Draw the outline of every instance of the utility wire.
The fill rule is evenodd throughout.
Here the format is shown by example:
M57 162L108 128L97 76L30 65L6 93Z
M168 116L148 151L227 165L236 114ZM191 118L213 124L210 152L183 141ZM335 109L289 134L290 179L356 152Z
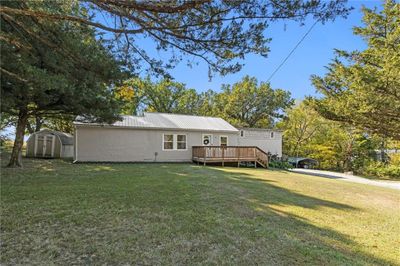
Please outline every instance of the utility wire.
M318 20L316 20L312 26L309 29L303 36L295 46L281 63L274 71L269 77L267 80L268 83L273 77L286 62L289 58L294 52L306 37L312 30L314 27L318 22Z

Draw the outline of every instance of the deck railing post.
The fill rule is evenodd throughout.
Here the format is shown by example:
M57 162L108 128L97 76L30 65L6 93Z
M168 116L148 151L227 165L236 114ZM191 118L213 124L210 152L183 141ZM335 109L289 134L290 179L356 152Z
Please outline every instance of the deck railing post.
M240 152L241 148L239 146L237 149L237 153L238 163L237 167L240 167Z
M224 153L225 150L223 146L221 146L222 152L222 167L224 167L224 157L225 153L224 155L225 151Z
M223 168L225 165L225 161L230 162L237 162L237 167L239 168L242 161L247 164L253 162L254 162L254 167L257 168L257 162L264 168L268 168L268 163L269 159L266 153L257 147L251 146L242 146L244 147L236 146L192 146L192 152L193 162L197 162L198 166L203 158L203 165L206 166L209 159L212 162L221 163Z
M256 148L253 148L253 152L255 160L255 168L257 168L257 161L256 152Z
M203 148L204 156L204 166L206 166L206 159L207 155L206 157L207 151L206 149L208 148L206 147Z

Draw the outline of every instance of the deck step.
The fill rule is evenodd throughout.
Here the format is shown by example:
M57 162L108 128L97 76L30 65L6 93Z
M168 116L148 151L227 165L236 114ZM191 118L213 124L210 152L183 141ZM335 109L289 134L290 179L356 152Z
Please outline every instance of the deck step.
M259 164L264 168L268 168L266 164L266 162L259 160L257 160L258 165Z

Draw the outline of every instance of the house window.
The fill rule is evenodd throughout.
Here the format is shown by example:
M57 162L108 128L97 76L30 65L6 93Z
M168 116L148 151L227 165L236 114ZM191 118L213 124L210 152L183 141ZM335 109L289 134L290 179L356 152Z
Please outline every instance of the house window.
M183 134L164 134L163 137L163 150L187 150L187 136Z
M274 139L274 132L270 132L270 139Z
M186 135L177 135L177 149L180 150L186 150Z
M220 145L223 146L227 146L228 144L228 136L220 136Z
M163 149L166 150L173 150L174 146L173 148L174 140L173 142L174 138L174 135L172 134L164 134L163 139Z
M212 143L212 135L203 135L203 137L202 141L203 145L211 145Z
M240 132L240 136L243 137L244 137L244 131L242 129Z

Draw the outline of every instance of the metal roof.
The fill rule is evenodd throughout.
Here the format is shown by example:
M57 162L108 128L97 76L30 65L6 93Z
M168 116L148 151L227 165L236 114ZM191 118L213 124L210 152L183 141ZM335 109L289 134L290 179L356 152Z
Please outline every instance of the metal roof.
M314 159L310 158L302 157L289 157L288 160L289 163L298 163L302 161L307 161L311 163L316 163L314 164L318 163L318 161Z
M239 130L243 130L256 131L268 131L283 132L283 130L270 128L254 128L242 127L238 127Z
M101 126L123 127L128 128L157 129L169 129L182 130L205 131L239 132L238 130L222 118L215 117L199 116L177 114L157 113L144 113L144 116L136 116L122 115L122 121L118 121L110 125L106 124L80 122L79 118L73 123L76 125Z

